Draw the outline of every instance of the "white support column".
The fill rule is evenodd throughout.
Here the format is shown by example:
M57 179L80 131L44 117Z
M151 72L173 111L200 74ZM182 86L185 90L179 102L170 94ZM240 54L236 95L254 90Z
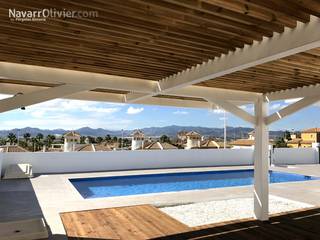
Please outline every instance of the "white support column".
M255 217L259 220L264 221L268 220L269 206L269 161L268 157L269 145L269 134L268 127L264 120L268 114L268 110L269 104L262 95L255 104L255 115L257 120L255 127L255 134L254 157L254 211Z
M258 102L255 103L255 114L257 121L255 127L255 135L254 158L254 211L255 217L259 220L263 221L268 220L269 202L269 175L268 177L269 165L268 154L269 136L268 127L265 122L265 118L268 114L268 107L269 103L265 99L264 97L259 97Z

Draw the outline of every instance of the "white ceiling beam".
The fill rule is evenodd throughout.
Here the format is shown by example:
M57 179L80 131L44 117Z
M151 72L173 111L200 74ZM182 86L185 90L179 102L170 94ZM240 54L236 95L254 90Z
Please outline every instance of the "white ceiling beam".
M77 86L71 85L62 85L60 86L54 87L38 91L32 92L26 94L22 94L16 95L15 96L0 100L0 113L27 106L43 102L57 98L59 98L78 92L90 90L91 88L83 86L75 85Z
M255 102L261 94L257 93L249 92L234 90L214 88L199 86L187 86L180 89L173 90L165 94L167 95L188 97L201 98L206 99L204 98L211 97L218 98L222 100L236 101L242 104L246 104ZM125 98L127 102L132 103L139 100L151 98L142 93L130 93L126 94L126 98Z
M188 86L172 91L170 91L166 94L171 95L175 95L189 97L203 97L201 98L212 97L217 98L222 100L235 101L247 103L251 103L257 101L258 97L262 94L257 93L244 91L225 89L218 88L214 88L199 86Z
M320 19L311 15L310 22L306 23L298 22L296 27L294 29L286 28L283 33L274 33L271 38L264 37L262 41L258 42L256 41L251 45L246 45L241 49L237 49L229 54L223 55L207 62L198 65L163 79L159 82L160 88L162 93L167 93L173 90L190 85L196 84L208 80L213 79L238 71L242 70L261 64L265 63L315 48L320 47ZM139 97L141 99L153 95L151 94Z
M178 107L193 108L203 108L207 109L212 108L217 108L217 106L211 104L205 101L201 101L185 100L168 98L150 97L150 98L138 101L133 104L155 105L164 106ZM101 101L121 103L125 103L124 99L124 95L111 93L94 92L90 91L92 92L75 93L77 94L70 95L65 98L70 99L87 100L92 101Z
M265 118L265 121L268 125L286 117L290 115L319 101L320 101L320 94L317 95L319 96L306 97L284 108L276 112Z
M237 106L227 101L222 100L213 98L207 98L207 101L212 103L231 113L245 121L250 123L254 125L256 123L256 119L255 116L254 116Z
M0 82L1 84L1 79L20 80L28 82L32 82L52 84L66 84L89 85L95 88L100 88L116 90L130 91L131 93L127 95L128 102L133 102L132 99L140 98L139 93L145 93L155 95L154 93L159 92L159 86L158 82L143 79L129 78L111 75L99 74L86 72L53 68L29 65L4 62L0 62ZM174 96L199 97L204 97L213 95L223 97L228 97L232 100L243 101L251 101L255 99L256 94L242 91L218 89L198 86L188 86L188 87L171 92L168 94Z
M141 92L149 93L158 90L158 83L155 81L111 75L95 73L54 68L31 65L11 63L9 62L0 62L0 83L1 79L18 80L41 83L56 84L74 84L87 86L89 85L97 88Z
M137 104L153 105L166 106L178 107L189 108L197 108L212 109L216 109L217 107L216 105L209 103L205 101L198 101L188 100L176 99L162 98L154 97L150 97L150 98L142 100L135 102Z
M207 109L212 108L216 108L216 106L204 101L183 100L175 99L163 98L151 97L151 98L137 102L137 104L153 105L166 106L178 107L195 108L203 108ZM74 100L95 101L108 102L121 103L125 103L123 94L110 93L89 91L83 91L85 92L80 92L68 95L60 98ZM48 89L48 87L30 86L26 85L14 84L6 84L2 83L0 86L0 94L4 94L13 95L19 92L26 94L43 90Z
M307 86L291 89L280 91L273 92L266 94L266 95L270 102L271 101L277 101L286 99L299 98L316 96L320 94L320 84L316 84L316 85Z

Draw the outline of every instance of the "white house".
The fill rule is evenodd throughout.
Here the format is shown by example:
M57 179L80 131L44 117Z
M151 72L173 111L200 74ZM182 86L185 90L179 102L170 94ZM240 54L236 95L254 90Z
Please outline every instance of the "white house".
M136 130L131 134L132 138L131 150L133 150L142 149L144 146L145 137L144 133L140 130Z
M74 131L73 131L66 133L64 136L64 152L69 152L74 151L77 145L80 144L80 137L82 136Z
M187 145L186 143L185 149L200 148L201 146L201 135L198 133L194 131L191 131L186 134L187 141Z

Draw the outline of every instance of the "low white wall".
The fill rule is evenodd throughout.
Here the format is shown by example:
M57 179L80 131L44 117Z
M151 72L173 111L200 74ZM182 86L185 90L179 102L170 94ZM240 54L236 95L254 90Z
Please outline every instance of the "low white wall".
M317 148L275 148L273 153L272 156L272 161L275 165L279 165L284 164L284 165L289 164L314 164L319 163L319 153Z
M193 150L161 150L139 151L123 151L101 152L76 152L54 153L4 153L3 169L7 167L9 164L26 163L32 164L34 173L82 172L91 171L125 170L134 169L170 168L179 167L223 166L242 165L253 165L253 149L195 149Z
M1 161L3 171L9 164L28 163L32 164L34 173L48 173L71 172L105 171L114 170L147 169L185 167L225 166L253 165L253 149L194 149L192 150L160 150L138 151L123 151L101 152L76 152L54 153L44 153L40 152L34 153L0 153L0 173L1 171ZM319 163L319 153L317 149L313 148L276 148L271 156L271 162L277 165L302 164L314 164Z

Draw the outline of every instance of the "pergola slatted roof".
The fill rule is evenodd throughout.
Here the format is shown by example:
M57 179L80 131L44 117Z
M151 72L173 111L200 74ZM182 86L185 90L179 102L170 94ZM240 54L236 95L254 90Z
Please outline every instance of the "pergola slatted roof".
M202 82L196 85L201 86L239 90L244 90L248 91L265 93L270 92L316 84L320 83L320 49L316 48L305 52L296 54L291 56L267 63L259 65L214 79Z
M319 15L320 3L315 1L226 1L208 0L204 1L190 0L185 1L169 0L164 1L152 0L139 0L119 1L115 0L101 1L96 0L88 2L83 0L71 1L32 1L1 1L0 10L0 25L2 29L0 36L0 61L5 61L30 64L115 75L151 80L158 80L200 63L242 47L246 44L250 44L255 40L261 40L264 36L269 37L275 32L282 33L285 27L296 27L296 21L309 22L310 14ZM60 9L75 9L96 10L100 13L98 18L73 19L51 19L43 23L31 23L9 22L7 8L28 9L36 10L49 7ZM264 77L263 73L252 69L239 73L239 79L233 76L221 78L221 83L214 87L230 88L224 82L233 78L235 82L252 75L257 80L249 90L257 92L268 92L273 85L268 88L258 81ZM302 77L304 73L308 75L307 69L299 65ZM277 90L288 86L295 86L289 83L281 88L279 80ZM212 86L209 81L201 84L205 86ZM303 78L308 84L316 82L308 81L307 76ZM241 90L241 87L235 85L234 89ZM248 85L250 87L250 82L243 81ZM285 61L279 64L289 64ZM295 63L301 60L288 62Z

